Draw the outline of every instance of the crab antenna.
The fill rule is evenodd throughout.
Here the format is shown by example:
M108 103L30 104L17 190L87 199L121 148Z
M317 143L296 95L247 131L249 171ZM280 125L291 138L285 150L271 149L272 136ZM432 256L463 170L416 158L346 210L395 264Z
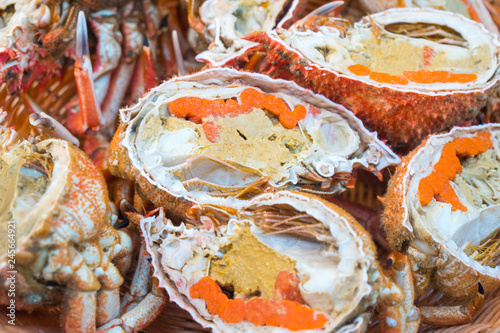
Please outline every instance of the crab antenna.
M89 52L87 26L84 11L79 11L76 33L76 48L75 73L75 78L77 86L79 100L80 104L79 117L75 118L68 122L69 128L74 128L76 132L82 134L89 129L95 129L104 124L104 119L102 115L100 107L95 96L95 91L92 73L93 71Z
M178 37L177 31L173 29L172 34L172 39L174 50L176 60L178 68L178 74L181 75L186 75L187 73L182 55L182 54Z
M46 132L50 135L58 138L63 139L72 143L78 147L80 143L78 139L71 134L66 128L66 127L50 116L43 112L40 106L27 94L25 94L24 97L26 103L31 113L29 117L29 121L31 125L39 128Z

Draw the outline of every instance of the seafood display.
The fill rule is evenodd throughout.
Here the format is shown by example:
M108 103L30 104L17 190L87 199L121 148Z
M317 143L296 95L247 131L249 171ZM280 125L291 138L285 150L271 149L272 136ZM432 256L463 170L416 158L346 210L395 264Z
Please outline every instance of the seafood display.
M0 0L0 236L0 326L19 332L39 328L72 332L250 332L374 332L400 333L497 331L500 326L500 123L500 38L500 3L493 0L332 1L314 0L133 0L93 1Z
M350 109L372 130L376 130L382 138L388 139L393 146L414 146L429 134L447 129L465 120L472 119L486 103L486 98L496 90L499 49L499 43L496 36L487 31L484 26L453 13L428 9L393 9L366 17L351 28L346 28L335 21L310 18L304 23L305 28L254 33L244 38L262 43L268 51L260 70L272 77L292 80L304 87L326 96Z
M197 201L206 196L233 199L247 199L270 188L275 189L293 188L318 193L334 193L343 190L350 180L352 171L361 167L376 173L388 166L398 164L399 158L372 133L368 132L349 111L301 88L290 82L272 80L266 76L227 69L210 69L199 73L171 80L154 89L135 106L121 110L122 124L112 144L110 171L116 175L137 182L144 196L155 204L166 208L176 201L176 207L185 210L185 205L179 205L179 200Z
M437 288L447 295L457 298L463 298L475 296L478 289L486 291L498 289L500 282L500 233L498 192L500 184L497 171L500 165L500 154L499 150L500 128L498 124L453 129L450 133L432 136L405 158L391 181L385 201L386 205L383 220L389 243L396 249L407 252L416 278L415 287L416 293L422 295L431 287Z
M222 207L205 204L190 209L191 223L175 226L162 215L143 218L141 225L159 284L167 290L171 299L187 309L196 321L216 332L278 331L278 327L293 331L312 330L319 332L329 332L340 329L344 332L358 331L367 325L366 312L369 307L377 302L396 303L401 300L401 291L386 277L375 259L375 248L367 232L359 226L353 218L335 205L309 195L285 191L263 194L237 206Z

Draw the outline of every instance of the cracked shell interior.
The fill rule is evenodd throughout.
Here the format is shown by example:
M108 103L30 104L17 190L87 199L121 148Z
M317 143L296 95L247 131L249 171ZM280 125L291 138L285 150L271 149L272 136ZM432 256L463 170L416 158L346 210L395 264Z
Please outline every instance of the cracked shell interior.
M374 248L366 234L353 219L341 210L321 200L293 192L282 191L272 194L264 194L249 201L238 209L207 205L197 207L191 221L176 227L162 216L143 218L141 225L149 251L153 253L153 265L161 286L165 286L173 300L192 314L197 321L220 332L277 332L283 329L271 326L257 326L245 320L230 324L225 321L206 306L204 300L193 297L189 290L204 277L209 276L225 290L231 299L241 299L245 302L257 298L281 298L273 293L277 277L282 270L298 275L300 296L306 306L328 316L328 321L317 331L328 332L342 327L347 332L354 330L362 321L359 315L376 302L380 292L391 293L390 288L382 285L375 258ZM273 269L268 268L270 262Z
M326 100L316 96L299 99L291 94L307 97L307 93L293 84L275 81L259 74L240 73L227 69L215 69L165 83L152 91L133 108L122 110L127 126L122 142L134 167L153 184L177 197L190 195L197 198L204 193L217 197L239 196L258 184L269 184L274 187L327 183L331 177L340 179L324 190L339 191L345 184L341 178L349 175L355 167L362 167L372 171L378 170L398 160L396 156L361 125L347 110L325 104ZM306 112L293 128L285 128L278 117L265 107L250 107L244 112L223 115L209 114L203 117L204 109L194 109L193 115L185 118L173 117L171 110L172 103L188 98L211 102L241 104L241 94L249 89L283 104L291 111L298 107L305 108ZM206 127L207 123L215 126L218 138L211 141ZM314 107L314 102L320 102L321 108Z
M471 89L483 86L492 81L498 66L498 43L495 35L489 32L481 25L452 13L427 9L393 9L366 17L346 31L325 25L319 27L316 32L311 30L297 31L281 31L279 37L284 43L297 50L312 62L336 72L351 76L371 84L389 84L402 86L406 89L416 89L426 91L456 89Z
M406 176L408 192L406 199L410 224L406 221L406 227L416 230L423 228L438 242L443 244L450 252L482 273L492 276L500 277L500 180L498 172L500 165L500 127L496 125L480 128L456 129L449 134L432 137L427 143L410 161L408 167L411 172L411 176ZM491 133L491 147L485 151L476 155L468 156L459 156L462 171L449 183L465 210L458 209L454 210L451 204L443 201L436 197L427 205L423 206L417 196L408 193L418 193L418 187L421 181L433 171L433 167L440 159L443 147L447 143L451 142L455 138L472 138L483 131Z

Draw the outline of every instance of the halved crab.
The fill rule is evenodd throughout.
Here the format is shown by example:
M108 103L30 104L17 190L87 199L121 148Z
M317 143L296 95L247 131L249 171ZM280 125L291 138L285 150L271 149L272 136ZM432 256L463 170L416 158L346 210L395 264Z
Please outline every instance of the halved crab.
M266 31L279 27L287 28L298 19L306 4L307 0L255 0L251 1L245 0L188 0L188 17L191 28L189 36L190 42L197 51L208 50L198 55L197 60L208 62L214 66L233 54L240 54L254 44L240 38L250 33L262 30Z
M174 226L162 213L142 219L141 226L159 285L167 290L171 299L191 314L196 321L216 332L281 332L311 330L318 332L362 332L366 328L369 309L376 304L393 304L402 301L400 289L384 275L375 258L375 248L368 234L352 217L336 206L311 195L285 191L261 195L247 202L229 206L219 206L216 201L193 207L185 224Z
M405 9L393 9L366 17L351 28L339 27L326 20L318 20L316 25L313 17L309 17L309 25L299 25L302 29L281 30L255 33L244 38L262 43L268 51L265 62L260 69L275 78L289 79L351 109L370 129L375 130L395 146L417 145L426 135L449 128L476 115L496 86L498 79L499 54L500 44L495 35L487 31L483 26L460 15L448 12L428 9L409 8Z
M405 158L390 183L388 193L384 201L386 205L383 220L390 244L396 249L404 250L408 253L416 279L415 285L417 294L423 294L430 285L437 288L449 296L462 298L474 296L477 292L479 282L486 292L496 289L500 286L500 180L498 172L500 165L500 124L491 124L482 126L463 128L455 128L447 134L432 136Z
M112 156L109 162L111 172L123 178L127 178L137 183L143 195L157 206L162 206L178 217L183 215L189 202L185 201L186 205L178 206L185 198L196 202L206 196L224 198L228 202L236 199L247 199L269 188L293 188L320 193L330 193L342 191L348 184L354 169L363 168L376 173L400 159L372 133L368 132L348 110L289 82L273 80L264 75L240 72L230 69L211 69L196 74L171 80L154 89L135 106L121 111L122 124L112 143Z

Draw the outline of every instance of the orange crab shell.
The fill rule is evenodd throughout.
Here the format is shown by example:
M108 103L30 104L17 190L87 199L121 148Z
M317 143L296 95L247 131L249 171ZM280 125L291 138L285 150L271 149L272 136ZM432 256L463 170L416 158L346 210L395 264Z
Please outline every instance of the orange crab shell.
M69 283L73 288L92 289L100 289L98 280L87 275L88 280L82 280L74 274L74 270L80 269L79 262L75 262L73 244L99 243L102 248L108 247L112 251L107 254L113 257L113 244L118 242L120 237L115 229L110 225L111 213L106 185L102 176L95 168L92 163L83 153L65 141L50 139L36 144L36 150L47 152L55 162L54 177L40 202L33 207L33 211L29 218L30 230L18 229L16 249L16 268L20 274L17 275L18 287L17 293L18 299L17 308L32 310L43 305L57 305L64 294L64 284ZM0 130L0 135L4 140L3 148L9 150L27 143L20 140L13 140L16 136L13 130ZM49 250L53 255L46 265L41 267L37 263ZM4 256L0 263L0 275L4 276L8 270ZM39 282L39 278L46 281L60 281L62 285L50 286ZM7 293L2 291L0 295L0 303L8 302ZM7 287L2 282L0 291Z
M429 149L429 141L435 136L431 136L403 158L401 163L397 168L389 183L387 193L384 198L384 209L382 217L382 221L389 243L394 250L408 252L411 261L414 265L412 268L415 275L415 289L418 296L424 294L428 287L432 284L448 296L459 298L471 297L477 293L477 285L479 281L486 292L492 291L500 287L500 278L481 273L470 264L466 263L449 251L446 246L437 242L428 230L424 230L420 227L415 227L410 221L408 209L407 198L416 194L408 194L408 177L413 174L410 168L410 163L418 153L425 149ZM440 136L459 137L460 133L468 134L477 133L494 129L498 130L498 124L491 124L482 126L463 128L456 127L449 133ZM436 270L431 282L425 275Z

